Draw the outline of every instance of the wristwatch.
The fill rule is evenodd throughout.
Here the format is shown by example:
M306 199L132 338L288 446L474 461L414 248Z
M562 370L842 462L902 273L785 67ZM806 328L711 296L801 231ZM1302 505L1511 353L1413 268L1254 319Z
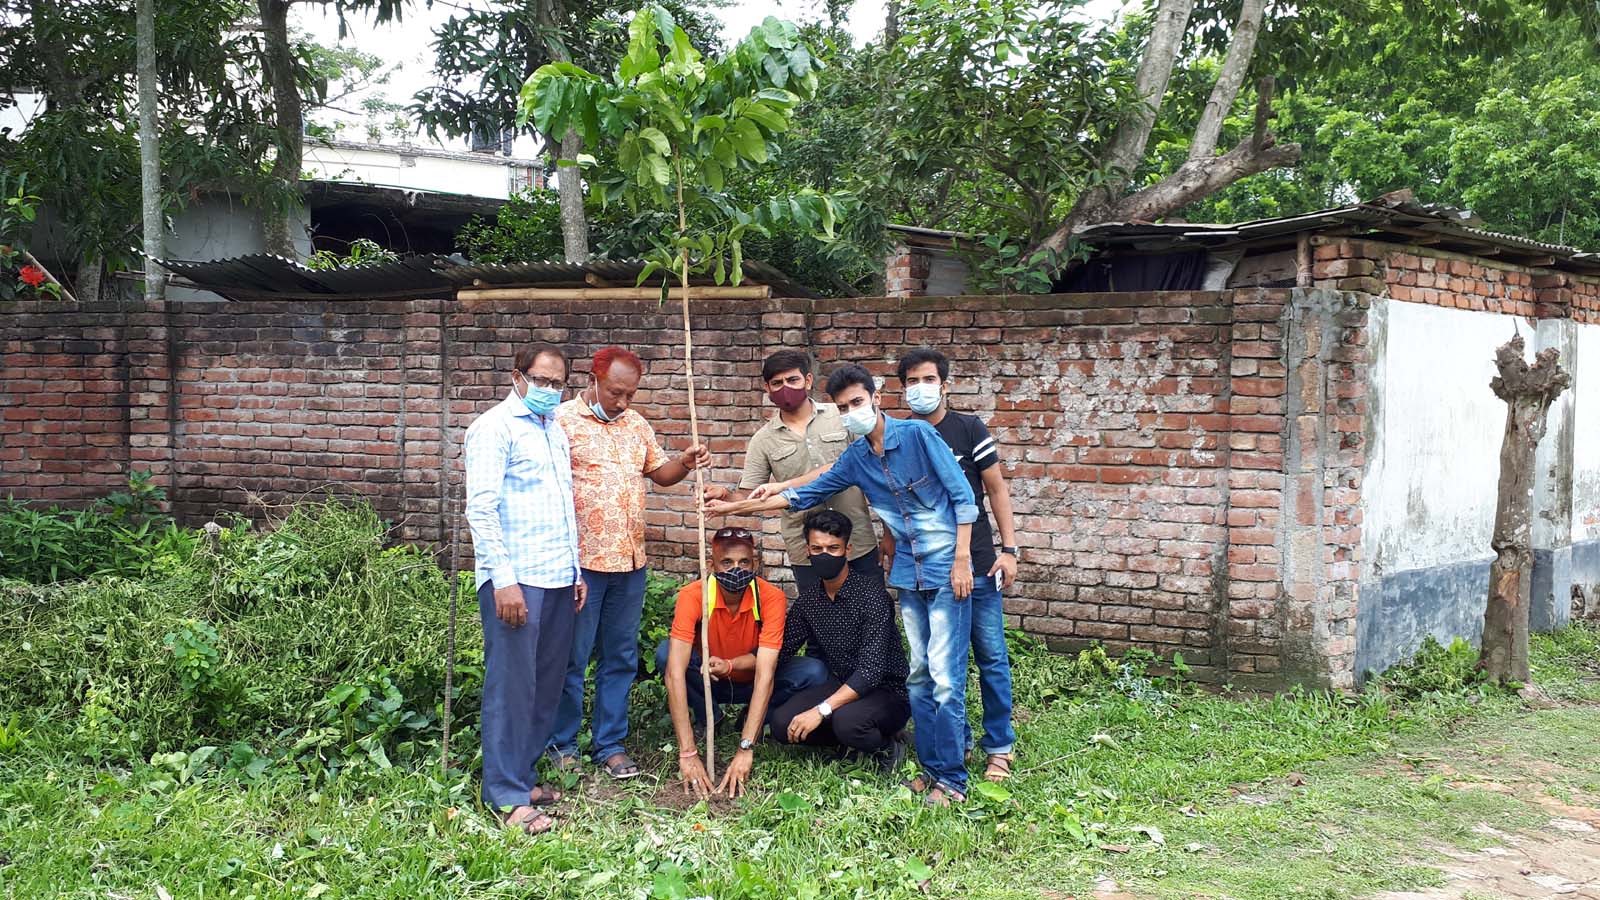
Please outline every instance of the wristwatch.
M1004 554L1008 554L1018 558L1019 552L1019 548L1012 546L1002 546L1000 552Z
M819 713L823 719L828 719L833 713L833 709L830 704L825 701L818 703L815 708Z
M742 738L740 741L738 746L740 751L747 751L752 749L756 741L746 738Z

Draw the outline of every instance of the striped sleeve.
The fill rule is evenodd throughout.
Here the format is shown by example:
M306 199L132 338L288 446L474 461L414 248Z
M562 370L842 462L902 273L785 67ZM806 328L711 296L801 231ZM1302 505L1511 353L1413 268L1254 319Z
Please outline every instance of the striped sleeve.
M982 472L999 461L998 446L982 420L975 416L971 416L971 436L972 440L971 461L976 471Z

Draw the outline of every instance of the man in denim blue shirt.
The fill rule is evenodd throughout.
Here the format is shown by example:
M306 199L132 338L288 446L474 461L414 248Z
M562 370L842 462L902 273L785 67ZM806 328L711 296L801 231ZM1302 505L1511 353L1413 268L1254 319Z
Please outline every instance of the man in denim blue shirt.
M911 671L908 681L918 756L924 773L909 784L939 806L966 799L967 777L964 761L966 662L969 649L973 573L970 546L972 523L978 518L974 495L953 454L934 428L922 421L886 418L875 406L876 382L865 368L851 364L832 373L826 389L839 410L845 428L863 439L852 442L831 467L807 484L770 497L756 496L741 502L713 502L706 505L708 513L734 515L787 508L809 509L849 486L861 489L895 540L896 549L888 584L897 589L911 654ZM825 718L832 711L817 709Z

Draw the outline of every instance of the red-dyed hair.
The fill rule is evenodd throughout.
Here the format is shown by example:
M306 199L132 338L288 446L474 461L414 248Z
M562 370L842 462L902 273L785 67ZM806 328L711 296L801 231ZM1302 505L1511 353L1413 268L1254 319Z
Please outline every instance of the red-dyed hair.
M638 355L632 351L619 346L608 346L598 351L593 358L591 366L591 376L597 379L607 376L612 365L617 362L621 362L634 368L637 373L644 374L644 368Z

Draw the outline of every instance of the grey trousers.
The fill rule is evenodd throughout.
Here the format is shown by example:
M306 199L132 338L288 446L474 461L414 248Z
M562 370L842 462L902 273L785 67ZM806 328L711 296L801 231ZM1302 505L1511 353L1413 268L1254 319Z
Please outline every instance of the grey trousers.
M514 629L496 617L492 582L486 582L477 590L485 641L485 666L480 733L483 757L482 797L486 805L497 809L526 805L537 780L536 766L552 732L571 651L575 618L573 587L549 589L520 585L527 608L527 622Z

